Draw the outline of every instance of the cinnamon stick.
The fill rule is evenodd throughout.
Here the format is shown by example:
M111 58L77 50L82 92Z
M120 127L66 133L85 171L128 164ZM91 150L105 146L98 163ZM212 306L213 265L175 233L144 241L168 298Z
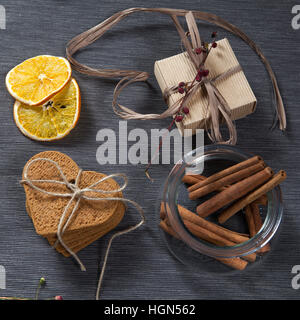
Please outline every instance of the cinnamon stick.
M250 204L251 211L252 213L255 230L255 234L254 235L258 233L260 230L263 224L261 217L260 212L258 205L253 202L253 203ZM267 244L257 251L260 253L265 253L271 250L270 245L268 242Z
M232 184L250 176L257 172L263 170L265 166L263 162L259 162L255 164L246 168L240 170L234 173L228 175L220 179L201 187L196 188L200 184L203 182L201 181L196 184L195 184L188 188L189 192L190 190L194 190L189 193L189 198L192 200L202 197L208 194L221 188Z
M246 206L256 200L260 197L268 192L273 189L283 181L286 179L286 172L283 170L281 170L271 179L265 183L260 187L249 194L242 198L227 209L220 214L218 218L219 223L223 223L225 222L232 216ZM269 168L267 168L260 172L262 172L268 169ZM253 177L255 176L248 178L249 179ZM246 178L244 181L247 180ZM224 193L225 191L221 192ZM235 186L237 185L236 183Z
M270 243L268 243L265 245L257 251L257 253L262 254L264 254L270 251L271 249Z
M239 270L244 270L248 264L248 262L240 258L216 258L216 260L220 261L220 262L233 268Z
M182 182L187 184L192 185L198 183L200 181L205 180L203 179L207 178L201 175L190 175L186 174L182 179Z
M208 200L204 202L197 207L197 213L202 217L206 217L214 212L236 200L244 196L248 193L252 191L256 188L261 185L272 177L273 173L271 168L268 167L262 170L255 174L235 184L230 186L223 191L212 197ZM260 193L258 197L261 195Z
M250 206L252 213L254 225L254 235L258 233L262 226L263 225L262 220L260 215L260 211L258 205L254 204L256 203L251 203ZM251 234L250 235L251 237Z
M249 205L248 204L245 208L245 216L247 223L250 236L252 237L256 234L256 230L255 225L254 218L251 206Z
M242 259L238 258L219 258L215 259L233 268L238 270L242 270L245 269L248 263L248 262ZM161 220L159 226L160 224L161 229L163 230L170 235L180 240L180 239L173 229L168 225L167 224L165 221Z
M170 235L179 240L180 240L179 236L177 234L171 227L171 226L168 225L165 220L160 220L159 227L160 225L160 228Z
M165 219L166 215L164 203L162 200L160 207L160 217L163 221Z
M178 210L180 215L184 221L188 221L208 230L220 236L237 244L237 243L241 243L249 240L249 237L240 234L230 230L217 225L211 222L204 219L192 212L180 205L178 205Z
M202 181L207 178L206 177L202 175L186 175L182 178L182 182L187 184L192 185L198 183L200 181ZM223 187L222 187L217 190L218 191L223 191L227 186Z
M253 165L257 163L262 161L262 158L258 156L255 156L251 158L241 162L237 164L223 170L214 174L202 181L202 183L195 187L189 190L190 192L195 190L196 189L204 186L220 179L228 175L236 172Z
M267 195L264 195L258 198L258 199L253 202L254 203L258 205L266 206L268 204L268 200Z

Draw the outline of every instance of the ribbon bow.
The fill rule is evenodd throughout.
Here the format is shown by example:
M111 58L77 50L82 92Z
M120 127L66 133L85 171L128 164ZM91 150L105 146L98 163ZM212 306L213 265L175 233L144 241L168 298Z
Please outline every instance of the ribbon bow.
M86 271L86 268L79 258L64 242L62 238L63 234L65 231L77 210L81 199L84 199L92 201L122 201L125 203L130 203L136 208L142 218L139 223L124 230L116 232L110 239L107 247L101 272L98 283L96 298L98 300L99 298L101 285L103 278L108 257L109 252L113 239L117 237L130 232L140 227L145 221L144 213L140 205L133 201L125 198L117 197L92 197L87 195L88 192L95 192L101 194L108 194L120 192L126 188L128 184L127 175L118 173L116 174L112 174L100 179L88 187L82 189L78 187L82 171L80 168L74 183L69 182L58 163L48 158L37 158L28 162L24 170L24 179L19 182L22 184L27 184L34 189L40 192L51 196L69 198L70 199L64 209L63 213L60 218L57 230L57 242L53 245L55 246L59 243L64 247L66 251L70 253L78 263L82 271ZM54 165L57 169L63 181L55 180L40 179L36 180L28 178L28 171L32 164L39 161L45 161ZM120 177L124 179L124 183L119 189L111 190L95 189L98 185L107 180L116 177ZM48 191L34 184L43 182L64 185L71 191L68 193L59 193ZM69 209L73 201L75 201L75 205L65 224L63 224Z

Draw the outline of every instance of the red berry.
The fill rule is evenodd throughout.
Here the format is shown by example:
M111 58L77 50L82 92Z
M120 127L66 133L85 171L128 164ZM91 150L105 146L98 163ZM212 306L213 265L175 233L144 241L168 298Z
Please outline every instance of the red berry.
M181 122L183 120L183 116L181 115L177 115L175 119L176 122Z
M211 36L213 38L215 38L217 36L217 32L213 32Z
M196 78L196 81L200 82L202 79L202 77L199 73L197 74L195 80Z
M207 70L203 70L202 73L202 74L204 77L208 76L209 72L209 70L205 69Z
M213 48L216 48L217 47L217 43L215 42L213 42L212 45Z
M202 49L200 48L196 48L195 51L196 54L201 54L202 53Z
M202 70L198 70L197 74L201 76L202 76L202 74L203 70L201 69Z
M178 91L179 93L183 94L185 92L184 88L180 87L179 86Z
M178 85L178 87L184 87L185 85L185 83L184 82L180 82Z
M184 112L182 113L188 114L189 113L189 109L187 107L183 107L182 111Z

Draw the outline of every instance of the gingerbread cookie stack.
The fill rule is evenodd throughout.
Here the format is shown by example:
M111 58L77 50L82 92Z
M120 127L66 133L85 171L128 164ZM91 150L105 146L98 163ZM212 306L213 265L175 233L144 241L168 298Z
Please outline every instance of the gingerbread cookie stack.
M81 197L77 208L72 216L70 216L76 204L76 196L70 204L62 223L63 228L61 234L64 244L75 253L81 250L113 229L118 225L124 216L125 206L121 200L104 200L107 198L122 198L122 192L115 192L121 188L114 179L110 178L95 185L99 180L105 178L105 174L92 171L82 171L80 174L80 169L74 161L69 157L62 153L54 151L47 151L34 155L25 166L23 172L23 184L26 196L26 209L33 222L36 232L40 235L46 238L51 246L55 246L56 250L65 256L70 256L70 254L59 242L57 236L58 227L64 211L70 200L71 196L57 196L48 193L54 193L66 195L76 191L74 187L77 183L77 190L82 190L87 187L102 192L84 191L85 196L91 198L103 198L99 201L91 200ZM64 183L58 168L60 168L68 183ZM31 186L28 180L35 186L47 192L42 192Z

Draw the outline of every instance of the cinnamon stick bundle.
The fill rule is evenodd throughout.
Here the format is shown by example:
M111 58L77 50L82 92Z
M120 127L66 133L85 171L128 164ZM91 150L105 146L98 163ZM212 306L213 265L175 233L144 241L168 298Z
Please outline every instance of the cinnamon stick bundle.
M264 169L265 165L264 166L264 162L261 161L253 165L226 176L213 182L201 187L196 187L202 184L202 180L196 184L195 184L188 188L189 194L189 198L192 200L202 197L212 192L220 189L221 188L232 184L250 176Z
M202 217L206 217L214 212L236 200L244 196L248 193L252 191L261 185L272 177L273 173L272 168L268 167L263 170L235 184L230 186L223 191L212 197L208 200L201 204L197 208L197 213ZM259 194L258 198L262 194Z
M253 165L259 162L263 161L261 157L257 156L255 156L251 158L241 162L235 165L225 169L210 176L204 180L196 186L194 186L189 190L190 192L220 179L228 175L236 172Z
M204 219L203 218L235 201L237 201L222 212L218 218L219 223L224 223L229 218L241 209L245 208L245 217L248 225L250 237L254 237L259 231L263 224L260 214L259 205L267 205L268 201L266 193L274 188L286 178L286 173L282 170L274 176L272 169L266 166L260 156L256 156L219 172L207 178L201 175L185 175L182 179L183 182L191 185L188 189L190 193L189 198L193 200L218 190L220 192L197 207L197 215L180 205L178 205L178 211L186 228L195 236L203 240L218 246L234 246L249 240L249 236L230 230ZM217 259L217 260L236 269L243 270L247 265L247 261L254 262L256 259L256 253L253 253L241 258ZM162 202L160 215L161 219L160 226L163 230L181 241L180 236L173 230L170 224L166 213L164 204ZM268 244L256 252L262 253L270 251L270 245Z
M286 173L284 170L280 170L274 177L257 189L253 191L249 194L242 198L227 209L220 214L218 218L219 223L221 223L221 224L225 222L231 217L243 208L244 208L249 204L256 200L260 197L268 192L273 189L283 181L286 179ZM267 168L263 170L264 172Z

